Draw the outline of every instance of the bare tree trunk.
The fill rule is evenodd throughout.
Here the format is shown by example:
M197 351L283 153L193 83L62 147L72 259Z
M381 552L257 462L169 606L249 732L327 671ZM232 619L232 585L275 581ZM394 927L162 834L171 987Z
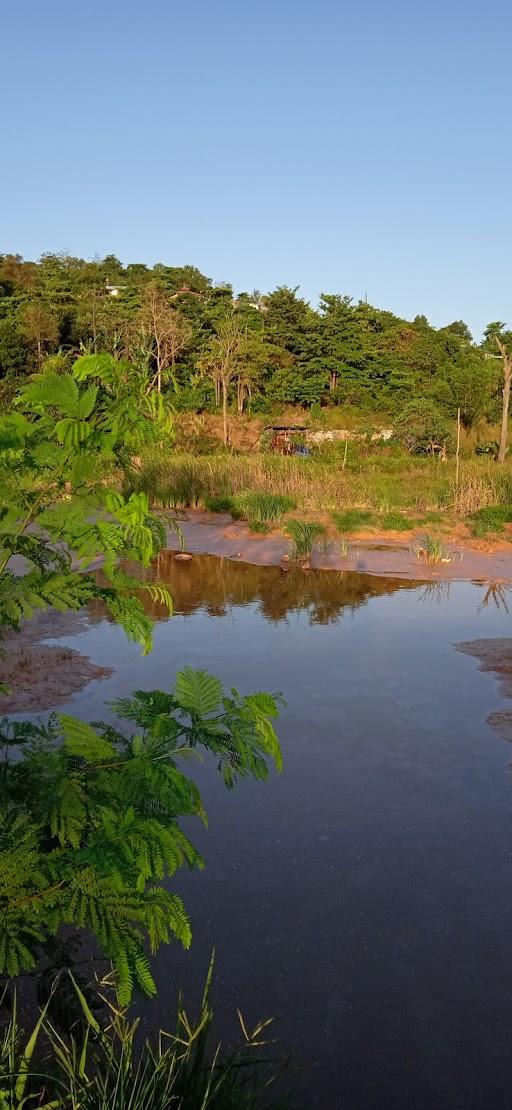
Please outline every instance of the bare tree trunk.
M216 407L219 407L221 398L221 385L219 377L215 377L214 385L215 387L215 403Z
M506 457L508 446L508 429L509 411L511 382L512 362L505 371L503 391L502 390L503 398L500 443L497 461L503 463Z
M501 464L505 461L508 448L508 429L510 398L512 371L512 355L508 354L504 345L498 338L497 342L503 362L504 383L502 393L503 397L501 426L500 443L497 461Z
M237 380L237 409L238 415L242 415L243 411L244 401L244 389L241 377L239 376Z
M96 293L97 292L93 291L92 304L92 319L93 341L93 348L94 354L97 354L97 323L96 319L97 315L96 302Z
M338 379L338 371L331 371L330 376L330 381L329 386L331 392L336 388Z
M38 363L39 368L41 368L42 360L42 345L40 336L38 336L37 341Z
M222 378L222 400L223 422L223 442L226 447L228 444L228 435L227 412L227 383L225 378Z

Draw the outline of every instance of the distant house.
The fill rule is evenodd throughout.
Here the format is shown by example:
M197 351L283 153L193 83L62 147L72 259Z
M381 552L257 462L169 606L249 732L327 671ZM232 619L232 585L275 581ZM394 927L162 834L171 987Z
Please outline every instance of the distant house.
M303 425L273 425L265 428L264 431L265 438L268 439L271 450L287 455L300 454L309 453L309 450L305 449L302 439L307 431L307 426Z
M109 284L107 280L106 286L105 284L105 289L108 295L111 296L117 297L125 286L121 286L114 284Z

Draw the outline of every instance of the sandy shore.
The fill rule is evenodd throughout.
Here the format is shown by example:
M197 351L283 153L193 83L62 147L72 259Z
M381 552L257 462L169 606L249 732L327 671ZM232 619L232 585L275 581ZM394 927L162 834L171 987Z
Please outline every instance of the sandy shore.
M361 533L349 538L347 555L342 554L339 540L331 539L327 551L315 550L310 561L311 567L317 569L343 569L369 574L400 578L430 580L460 580L505 583L512 582L512 544L502 540L495 543L472 543L455 535L442 543L450 560L431 565L423 558L418 558L414 551L421 538L421 531L413 533ZM178 515L186 552L216 555L263 565L282 565L290 549L290 541L281 533L276 531L263 535L252 533L245 522L232 520L228 514L212 514L197 509ZM168 547L173 550L179 549L179 540L174 530L168 529Z

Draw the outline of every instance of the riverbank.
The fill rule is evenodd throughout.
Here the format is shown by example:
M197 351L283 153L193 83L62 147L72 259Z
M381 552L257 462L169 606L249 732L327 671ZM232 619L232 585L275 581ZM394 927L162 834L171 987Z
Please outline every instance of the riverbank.
M502 538L495 541L472 541L462 524L442 540L441 558L438 562L429 562L424 552L423 533L417 529L406 532L359 531L346 540L346 547L334 533L327 530L325 544L317 545L306 564L313 569L357 571L361 573L410 579L479 581L498 583L512 583L512 543ZM252 532L246 522L233 520L229 513L213 513L192 509L172 516L179 522L185 551L191 554L210 554L261 565L280 566L285 570L289 564L290 540L282 531L276 529L263 535ZM180 551L180 539L170 525L168 532L168 548L176 552ZM325 518L318 517L318 523L325 523Z

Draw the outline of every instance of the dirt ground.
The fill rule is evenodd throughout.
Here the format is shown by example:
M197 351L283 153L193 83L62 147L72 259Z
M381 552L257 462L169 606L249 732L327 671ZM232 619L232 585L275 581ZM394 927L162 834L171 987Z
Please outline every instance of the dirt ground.
M421 544L421 531L417 529L409 533L364 531L354 534L348 541L348 551L344 555L338 539L330 535L326 551L319 545L311 556L310 566L319 569L343 569L393 577L429 580L474 580L499 583L512 582L512 544L504 540L494 542L470 541L462 526L443 539L447 561L431 563L416 554L414 548ZM215 514L197 510L188 510L178 516L186 551L223 556L252 563L285 566L290 546L290 540L278 530L262 535L251 532L245 522L232 520L229 514ZM168 547L175 550L179 549L179 539L170 527L168 535Z
M38 615L23 626L20 632L7 634L3 644L5 654L0 660L0 683L8 687L9 693L0 695L0 715L22 712L39 713L67 702L74 693L82 689L92 681L107 677L113 673L112 668L98 667L88 657L73 649L45 643L45 639L53 639L76 634L83 626L83 619L80 614L70 613L61 614L51 611Z
M506 698L512 698L512 638L497 638L495 639L480 639L456 645L458 650L473 657L478 660L480 670L494 674L498 681L500 694ZM487 722L502 739L512 743L512 710L500 710L490 714L487 718Z

